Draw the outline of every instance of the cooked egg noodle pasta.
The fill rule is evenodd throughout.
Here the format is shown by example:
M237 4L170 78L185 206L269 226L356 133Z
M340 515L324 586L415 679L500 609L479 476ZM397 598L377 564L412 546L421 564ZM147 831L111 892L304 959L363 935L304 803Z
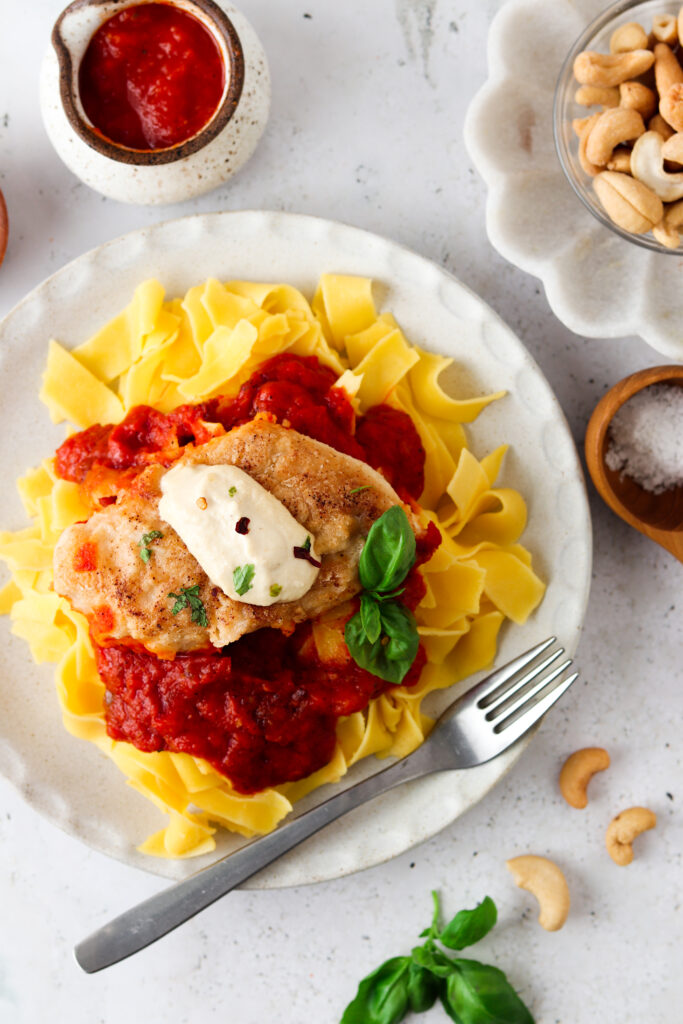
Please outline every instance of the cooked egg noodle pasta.
M542 599L544 586L531 567L531 556L518 542L526 523L526 505L517 491L495 485L505 451L505 445L479 461L468 448L464 427L502 393L456 400L443 390L438 380L452 361L411 346L390 313L376 314L368 278L324 274L311 304L292 285L210 280L189 290L183 299L166 300L159 281L142 282L128 307L85 343L70 351L51 340L41 394L52 419L82 429L94 423L119 422L134 405L150 404L163 411L220 394L232 396L262 361L282 352L315 357L334 370L358 413L383 401L410 415L425 449L425 485L419 512L423 527L435 523L443 543L421 570L427 592L415 613L427 661L415 686L396 686L371 701L367 709L338 720L336 749L329 763L307 778L250 795L236 792L228 780L200 758L166 751L149 753L107 736L104 708L105 688L98 674L86 618L52 591L53 549L62 530L92 513L77 485L57 478L50 458L17 482L31 527L0 534L0 555L13 575L0 592L0 613L11 615L12 632L28 641L35 662L56 662L56 685L66 729L92 742L117 765L132 786L168 816L168 824L142 843L141 851L159 857L196 857L213 851L216 825L248 837L272 830L290 811L293 803L323 784L340 781L352 764L369 755L404 757L421 743L434 723L421 709L424 698L493 663L498 632L505 617L522 624ZM331 631L322 624L313 630L322 660Z

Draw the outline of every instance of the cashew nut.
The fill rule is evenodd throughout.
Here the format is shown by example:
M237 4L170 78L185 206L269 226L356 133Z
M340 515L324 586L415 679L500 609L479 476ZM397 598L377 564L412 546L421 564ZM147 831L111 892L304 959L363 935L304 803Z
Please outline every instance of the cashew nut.
M610 54L617 54L634 51L640 49L646 49L648 46L648 35L640 24L633 22L628 22L616 29L612 34L610 40Z
M662 147L662 155L664 159L683 165L683 133L676 133L668 138L664 143Z
M624 866L632 862L633 856L632 842L639 834L656 826L656 814L647 808L636 806L623 811L613 819L607 829L606 836L606 847L611 857L618 865Z
M631 174L638 180L649 187L661 199L668 202L672 202L683 198L683 172L675 173L669 173L664 168L663 143L661 136L656 132L647 132L636 141L631 154Z
M678 230L683 224L683 200L668 206L665 210L664 218L661 222L653 227L653 233L657 239L662 244L669 248L677 248L680 244L680 234Z
M610 764L609 754L602 748L591 747L577 750L567 758L560 772L559 781L560 791L567 802L572 806L579 809L586 807L587 803L587 786L593 775L608 768Z
M609 108L618 106L620 102L620 97L619 90L615 87L596 86L584 85L577 90L574 98L576 103L583 106L589 107L598 105Z
M622 107L604 110L597 121L590 131L586 145L586 157L592 164L604 167L610 158L615 147L619 144L628 140L635 139L644 133L645 127L642 117L637 111Z
M675 46L678 41L678 34L677 19L675 15L669 14L653 15L652 26L652 35L657 42L665 43L670 46Z
M672 127L676 132L683 131L683 82L672 85L669 89L660 99L660 103L659 110L662 116Z
M516 885L533 894L539 903L540 912L538 920L540 925L548 931L554 931L560 929L566 921L570 905L570 894L564 874L554 862L544 857L532 855L522 855L506 861L506 866L511 872Z
M627 174L631 173L630 163L631 157L631 150L626 147L617 147L614 151L606 166L608 170Z
M576 57L573 68L576 79L581 85L596 85L614 87L627 80L637 78L650 68L653 64L655 59L653 53L646 49L638 49L630 52L608 55L593 51L584 51Z
M642 183L629 175L610 171L603 171L594 178L593 186L604 209L612 221L627 231L638 234L645 233L661 221L663 214L663 205L660 198L655 193Z
M658 112L648 123L648 131L657 131L665 141L666 140L675 134L674 131L671 127Z
M620 84L619 88L620 94L620 106L628 109L632 109L640 113L643 119L647 119L653 116L657 109L658 99L654 91L637 81L628 81Z
M586 147L589 135L591 130L601 115L600 111L588 117L581 119L574 119L572 123L573 130L579 139L578 157L582 168L589 176L594 176L600 172L601 168L591 163L586 156Z
M683 70L671 48L663 43L657 43L654 48L654 62L656 87L661 99L670 87L683 81Z

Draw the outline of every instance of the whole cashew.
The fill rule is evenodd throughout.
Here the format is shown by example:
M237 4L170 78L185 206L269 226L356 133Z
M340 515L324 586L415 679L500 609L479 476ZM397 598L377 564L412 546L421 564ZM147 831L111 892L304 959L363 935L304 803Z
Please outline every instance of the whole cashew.
M655 114L658 104L658 99L654 91L637 81L628 81L620 84L619 88L620 94L620 107L636 110L645 121Z
M622 107L607 109L601 113L598 120L590 131L586 146L586 155L591 164L605 167L615 147L621 143L638 137L645 132L645 127L642 117L637 111Z
M577 104L588 107L599 105L605 107L615 107L619 105L620 101L620 97L619 90L615 87L596 86L584 85L576 91L574 99Z
M607 829L606 836L606 847L613 860L620 866L628 865L633 858L632 842L639 834L656 826L656 815L649 809L636 806L623 811L613 819Z
M671 48L663 43L657 43L654 48L654 62L656 87L661 99L670 87L683 81L683 70Z
M663 214L663 205L658 196L642 183L629 175L610 171L604 171L594 177L593 186L604 209L612 221L627 231L639 234L645 233L661 221Z
M648 123L648 131L657 131L665 141L666 140L675 134L674 131L671 127L658 112Z
M506 866L511 872L516 885L533 894L539 903L540 912L538 920L540 925L549 932L560 929L566 921L570 905L570 894L564 874L554 862L544 857L532 855L522 855L506 861Z
M656 132L647 132L636 141L631 154L631 172L634 177L647 186L663 200L668 202L672 202L683 198L683 172L675 173L667 172L664 168L663 143L661 136Z
M672 204L666 208L663 220L658 224L653 227L653 233L660 243L671 249L677 248L680 244L680 234L678 230L683 224L683 200Z
M615 30L612 34L610 40L610 54L617 54L634 51L640 49L646 49L648 46L648 35L640 24L633 22L628 22Z
M662 116L672 127L676 132L683 131L683 82L672 85L669 89L662 97L661 95L659 110Z
M661 42L674 47L678 41L678 34L677 19L675 15L669 14L653 15L652 28L652 35L657 42Z
M631 157L631 150L626 147L617 147L613 152L612 156L606 166L608 170L627 174L631 173L630 163Z
M627 80L637 78L650 68L653 64L655 59L653 53L646 49L639 49L630 52L606 55L595 51L584 51L576 57L573 68L575 77L580 84L614 87Z
M664 159L683 165L683 132L672 135L665 141L662 147L662 155Z
M601 168L591 163L586 156L586 147L591 130L600 118L602 113L598 112L585 119L576 119L573 123L573 128L579 138L578 158L582 168L589 176L594 176L600 173Z
M559 781L560 791L567 802L572 806L579 809L584 808L587 804L587 787L593 775L608 768L610 764L609 754L602 748L591 747L577 750L567 758L560 772Z

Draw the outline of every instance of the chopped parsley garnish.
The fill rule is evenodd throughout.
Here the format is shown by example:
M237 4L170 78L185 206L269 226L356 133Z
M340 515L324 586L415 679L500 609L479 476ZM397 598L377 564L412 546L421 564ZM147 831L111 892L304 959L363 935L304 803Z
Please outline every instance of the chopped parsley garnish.
M234 485L229 488L228 493L230 497L235 497L233 496L237 493L237 489Z
M270 597L278 597L282 590L282 586L276 583L272 583L270 587Z
M255 573L255 566L252 562L243 566L239 566L233 570L233 584L238 595L243 596L246 592L252 588L252 583Z
M372 489L370 485L363 485L352 489L349 493L349 495L354 495L363 491L367 489Z
M203 603L199 596L200 585L197 584L191 587L181 588L179 593L170 592L167 597L175 599L175 603L172 609L172 614L176 615L185 608L191 609L191 620L196 623L204 627L208 626L208 620L205 608Z
M144 536L138 543L140 557L145 564L150 561L152 550L149 545L156 540L161 539L163 536L162 532L158 530L153 530L143 535Z

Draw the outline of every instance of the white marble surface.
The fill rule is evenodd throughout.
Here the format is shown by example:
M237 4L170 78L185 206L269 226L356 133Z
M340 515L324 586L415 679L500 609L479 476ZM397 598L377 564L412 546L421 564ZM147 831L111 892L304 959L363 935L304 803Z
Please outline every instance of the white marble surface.
M93 978L82 974L70 955L74 943L113 914L160 888L160 881L91 852L42 821L0 780L0 1019L22 1024L48 1019L84 1024L163 1020L169 1024L258 1024L269 1019L336 1024L360 977L386 958L409 949L430 915L429 889L440 889L447 913L491 895L499 905L500 924L472 955L501 965L542 1024L592 1024L597 1021L667 1023L681 1019L683 914L681 907L682 697L681 565L617 520L591 492L595 534L594 585L578 659L584 680L546 722L518 766L484 801L434 839L381 867L333 883L277 892L237 892L141 955ZM580 443L589 413L605 388L627 373L663 360L639 339L585 340L568 332L551 314L537 282L503 262L485 240L483 188L462 146L462 124L468 101L485 78L486 27L500 4L494 0L348 0L243 0L242 7L266 46L273 77L273 110L265 136L251 163L227 187L182 207L148 210L105 201L77 182L52 152L39 120L38 67L59 2L34 0L3 19L0 68L0 181L9 206L12 234L6 261L0 272L0 313L4 313L38 281L84 250L133 227L196 210L263 207L312 213L347 221L387 235L442 263L482 295L522 337L552 383ZM564 866L572 892L572 913L562 932L548 935L537 926L533 899L513 886L504 858L523 852L547 854ZM585 812L569 810L558 795L555 775L565 753L589 743L607 746L613 767L594 782L591 803ZM633 865L618 869L603 850L604 827L615 812L637 802L652 807L660 815L657 830L640 839ZM422 1018L428 1024L446 1019L437 1007Z

